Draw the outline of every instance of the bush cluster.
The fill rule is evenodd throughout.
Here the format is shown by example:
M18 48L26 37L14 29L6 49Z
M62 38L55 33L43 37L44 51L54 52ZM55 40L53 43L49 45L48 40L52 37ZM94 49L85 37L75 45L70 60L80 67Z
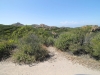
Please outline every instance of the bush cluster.
M28 34L30 35L25 36L19 40L18 48L19 50L14 53L13 57L15 62L19 62L20 64L20 62L28 64L36 61L41 61L45 59L48 55L48 52L42 48L39 40L37 36L33 34Z
M90 33L91 27L89 27L85 29L83 28L77 28L72 30L72 31L60 34L58 38L57 38L55 42L55 46L59 49L63 51L68 51L76 55L80 55L87 54L94 58L98 60L100 60L100 32L95 32L97 33L91 32Z
M100 33L97 34L91 39L90 44L92 48L92 53L91 54L95 59L100 60Z
M74 34L73 34L69 32L65 33L60 34L58 39L56 39L55 44L56 47L61 50L64 51L68 50L70 45L72 44L70 43L73 43L74 38Z
M8 40L10 41L1 41L0 44L0 60L3 60L7 58L11 55L12 51L12 50L16 48L16 46L14 45L12 40Z
M41 45L50 46L54 46L63 51L71 52L72 53L76 55L80 55L87 54L94 58L98 60L100 60L100 30L95 31L93 30L97 30L95 28L95 26L89 25L81 27L72 28L64 27L58 28L60 27L46 27L48 28L42 27L34 27L29 25L25 26L21 26L5 25L0 24L0 60L8 58L9 56L13 56L14 61L19 62L27 63L31 63L37 61L41 61L47 57L48 56L48 52L47 51L43 49ZM17 48L14 52L14 54L12 50L16 48ZM96 28L99 29L98 26ZM14 40L9 40L12 39Z

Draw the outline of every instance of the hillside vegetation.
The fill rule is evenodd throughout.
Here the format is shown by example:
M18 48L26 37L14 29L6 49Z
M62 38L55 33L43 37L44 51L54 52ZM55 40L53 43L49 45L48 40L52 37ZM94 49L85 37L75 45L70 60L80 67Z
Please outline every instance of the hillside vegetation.
M25 63L27 64L32 63L38 61L42 61L49 57L49 52L43 48L43 45L48 46L54 46L59 49L65 52L67 52L71 53L75 55L81 56L82 55L88 55L93 58L97 60L100 60L100 27L96 26L88 25L81 27L74 28L62 27L51 27L44 25L43 24L39 26L35 25L4 25L0 24L0 60L2 60L6 59L10 57L12 57L13 61L20 63Z

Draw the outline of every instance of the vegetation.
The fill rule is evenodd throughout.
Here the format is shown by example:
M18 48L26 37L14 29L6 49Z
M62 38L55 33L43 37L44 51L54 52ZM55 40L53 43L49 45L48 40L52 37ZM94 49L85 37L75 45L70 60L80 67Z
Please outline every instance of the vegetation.
M6 59L7 58L12 54L12 50L17 47L14 45L12 40L6 41L2 41L4 40L0 41L0 60Z
M28 34L28 36L25 36L19 40L18 49L19 50L15 52L13 56L13 57L16 63L17 62L23 62L27 64L37 61L41 61L47 57L48 56L48 52L42 48L39 40L37 36L33 34Z
M90 54L94 57L96 58L94 59L100 60L100 32L98 33L91 39L90 44L92 48L92 53Z
M37 61L41 61L45 59L49 56L48 53L48 51L42 48L43 45L48 46L54 46L59 49L66 52L69 52L75 55L79 55L78 56L87 54L96 59L96 60L100 60L100 28L99 26L95 26L89 25L81 27L74 28L62 27L61 28L55 27L51 27L43 25L44 26L40 25L42 26L21 25L15 26L17 25L4 25L0 24L0 60L1 60L5 59L9 57L13 57L13 59L15 62L22 63L32 63Z
M73 34L69 32L65 33L63 33L59 35L58 39L56 39L55 44L55 46L59 49L64 51L68 50L70 45L71 45L74 40L74 34Z

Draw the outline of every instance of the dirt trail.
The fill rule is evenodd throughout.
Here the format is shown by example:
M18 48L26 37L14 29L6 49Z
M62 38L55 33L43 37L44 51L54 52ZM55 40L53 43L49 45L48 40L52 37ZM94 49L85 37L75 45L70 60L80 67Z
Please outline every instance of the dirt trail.
M66 59L66 58L62 53L58 51L54 48L52 47L48 47L48 51L49 49L50 53L52 56L48 61L45 61L37 64L33 64L33 66L23 65L16 65L15 63L9 62L0 62L0 75L100 75L100 71L98 71L90 69L78 64L79 63L73 64L70 60Z

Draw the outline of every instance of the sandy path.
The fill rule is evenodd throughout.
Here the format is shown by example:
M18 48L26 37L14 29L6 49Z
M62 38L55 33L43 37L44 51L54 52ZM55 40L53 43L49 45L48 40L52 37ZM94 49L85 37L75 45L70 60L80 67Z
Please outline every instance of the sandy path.
M48 48L48 49L51 53L49 54L54 55L52 58L47 61L42 62L38 64L32 64L35 66L31 66L31 67L27 65L17 65L13 63L9 62L0 62L0 75L100 75L100 71L92 70L78 64L74 64L69 60L67 60L63 54L57 51L56 50L55 48L51 47Z

